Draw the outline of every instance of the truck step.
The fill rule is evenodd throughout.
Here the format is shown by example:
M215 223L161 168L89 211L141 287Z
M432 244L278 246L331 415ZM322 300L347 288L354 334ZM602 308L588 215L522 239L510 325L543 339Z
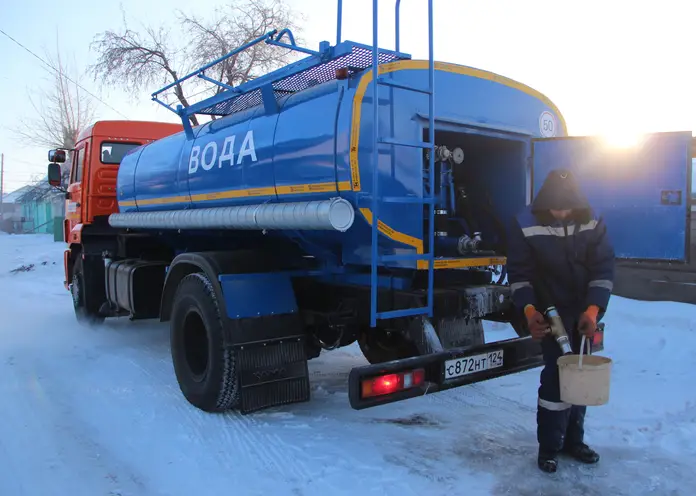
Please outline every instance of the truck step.
M244 414L275 406L307 401L311 398L306 354L304 342L300 339L295 339L291 341L283 341L278 343L262 344L241 348L238 353L241 397L240 412Z

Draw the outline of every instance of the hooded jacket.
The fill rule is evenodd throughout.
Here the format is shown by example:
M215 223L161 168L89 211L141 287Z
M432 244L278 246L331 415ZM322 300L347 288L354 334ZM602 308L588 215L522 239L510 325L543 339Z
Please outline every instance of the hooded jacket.
M602 314L606 310L613 287L614 273L614 251L603 219L594 212L571 172L564 170L555 170L549 174L534 201L512 220L508 236L508 252L507 267L513 302L520 310L530 304L541 310L544 305L554 304L562 315L572 313L572 318L577 318L589 305L596 305ZM571 216L563 221L554 219L550 210L573 210ZM541 301L546 293L553 301ZM540 291L540 285L546 289Z

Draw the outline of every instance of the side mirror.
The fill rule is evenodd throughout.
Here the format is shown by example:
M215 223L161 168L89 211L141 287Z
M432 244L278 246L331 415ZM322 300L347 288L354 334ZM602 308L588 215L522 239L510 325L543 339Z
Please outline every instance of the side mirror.
M62 182L62 177L61 168L58 163L50 163L48 166L48 181L51 186L60 186Z
M49 150L48 155L48 159L50 162L59 163L64 163L66 160L66 154L65 150L53 149L54 150Z

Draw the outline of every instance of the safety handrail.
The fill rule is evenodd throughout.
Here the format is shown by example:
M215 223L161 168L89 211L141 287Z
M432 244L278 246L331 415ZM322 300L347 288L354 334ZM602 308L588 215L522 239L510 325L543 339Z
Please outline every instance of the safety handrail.
M395 46L394 51L399 52L400 42L400 8L401 0L395 0ZM337 46L341 41L342 31L342 14L343 0L337 0L337 29L336 42Z
M395 3L395 51L399 51L400 41L400 6L401 0L396 0Z
M179 112L170 105L157 98L158 95L186 81L195 76L224 88L233 92L238 91L235 87L229 85L205 75L205 71L218 64L259 43L264 42L271 45L277 46L312 55L322 55L317 51L308 49L297 45L293 33L288 27L279 32L275 29L268 32L229 52L223 56L197 69L154 92L151 95L152 100L162 105L172 111L178 114ZM280 41L284 37L288 37L289 43Z

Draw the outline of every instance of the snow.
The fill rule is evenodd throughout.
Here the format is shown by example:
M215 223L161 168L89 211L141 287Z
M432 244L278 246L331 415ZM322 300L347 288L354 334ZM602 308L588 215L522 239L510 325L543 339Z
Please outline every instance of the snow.
M0 237L0 360L0 494L53 496L210 495L384 495L514 494L518 495L693 494L696 487L696 396L693 352L696 348L696 308L687 304L631 301L614 296L608 316L605 355L614 359L610 404L588 409L585 438L603 456L598 466L586 467L562 458L558 474L543 474L536 467L535 407L539 369L428 396L361 411L351 410L347 395L347 374L352 367L366 363L355 346L326 353L310 362L312 401L244 416L206 414L190 406L179 392L170 359L167 324L114 320L92 330L76 324L69 294L63 287L62 244L45 235L10 235ZM510 338L509 327L493 324L487 327L487 340ZM10 272L32 264L31 270Z

